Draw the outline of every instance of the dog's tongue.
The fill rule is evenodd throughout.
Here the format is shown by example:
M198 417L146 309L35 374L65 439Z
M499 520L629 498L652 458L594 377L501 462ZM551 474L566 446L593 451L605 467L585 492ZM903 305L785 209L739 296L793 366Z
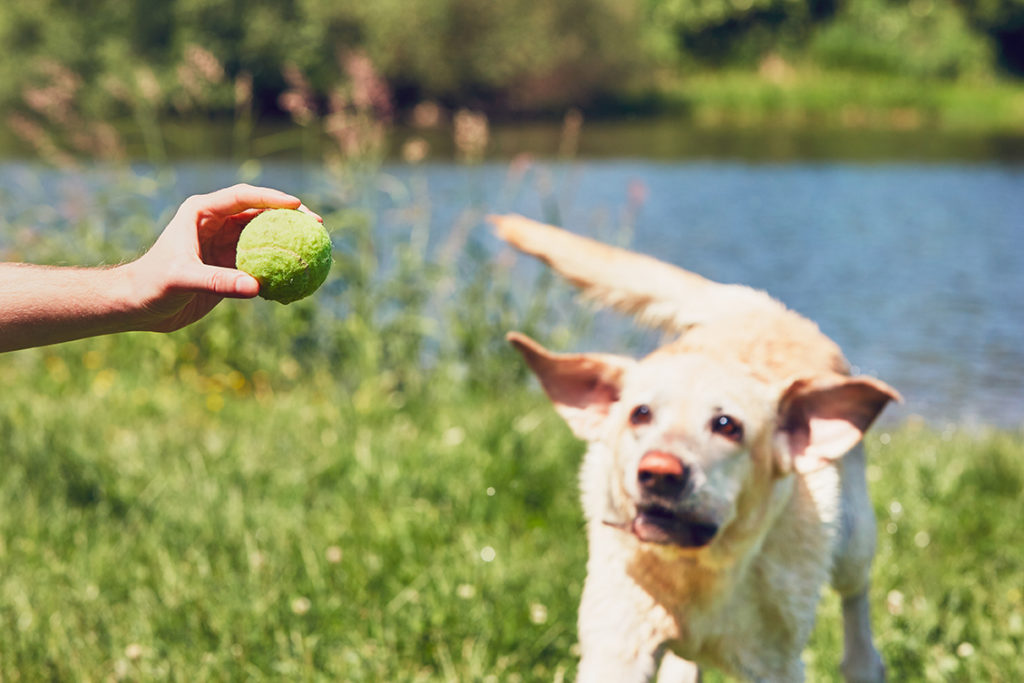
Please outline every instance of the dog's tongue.
M633 520L631 530L638 539L644 542L675 545L686 548L693 548L705 546L711 541L717 531L716 527L706 524L688 522L676 517L661 515L652 515L645 513L640 513Z

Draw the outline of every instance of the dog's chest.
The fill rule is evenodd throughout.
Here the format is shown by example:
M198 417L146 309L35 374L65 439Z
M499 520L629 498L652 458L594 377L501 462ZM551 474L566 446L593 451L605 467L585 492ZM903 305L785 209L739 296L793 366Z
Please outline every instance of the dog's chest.
M663 644L683 658L726 671L738 677L756 680L766 671L780 675L800 662L800 653L812 629L820 591L828 576L830 549L834 534L830 518L834 515L836 474L822 471L814 482L800 482L779 518L760 543L746 554L716 567L709 563L672 561L671 553L660 549L639 549L625 568L631 579L671 616L671 628Z
M663 644L684 659L721 670L742 679L761 680L766 672L782 673L799 660L802 647L813 621L817 592L788 591L782 586L778 576L755 567L750 576L735 583L694 572L678 579L678 584L690 579L690 593L675 587L675 595L663 599L676 601L672 606L660 601L674 617L674 633ZM687 595L686 600L678 600L683 593ZM657 590L665 590L664 583Z

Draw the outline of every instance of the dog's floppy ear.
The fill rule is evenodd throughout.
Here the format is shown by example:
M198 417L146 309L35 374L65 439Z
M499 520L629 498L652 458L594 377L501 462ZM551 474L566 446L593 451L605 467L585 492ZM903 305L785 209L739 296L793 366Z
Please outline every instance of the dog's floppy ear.
M793 382L784 390L779 402L779 467L782 472L793 470L800 472L812 471L840 458L862 439L863 435L889 401L901 401L900 395L891 387L879 380L869 377L849 377L838 375L829 375L812 379L800 379Z
M554 354L527 336L514 332L507 335L507 339L522 355L538 379L559 413L566 420L575 435L584 440L596 440L601 431L601 423L619 397L624 372L635 363L631 359L607 354Z

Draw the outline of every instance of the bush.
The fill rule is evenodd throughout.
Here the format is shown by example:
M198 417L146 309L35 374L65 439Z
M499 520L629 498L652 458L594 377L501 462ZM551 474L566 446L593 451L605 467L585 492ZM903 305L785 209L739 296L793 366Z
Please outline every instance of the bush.
M990 72L993 56L989 41L984 37L972 32L956 7L946 0L918 0L905 4L895 5L882 0L851 0L831 23L814 37L810 49L811 58L823 66L884 74L896 74L917 78L933 78L952 79L983 75Z
M89 83L92 98L112 111L126 111L119 102L126 91L145 90L165 111L232 111L234 78L251 79L251 90L260 111L276 112L279 95L291 85L284 72L290 67L305 75L316 98L326 99L344 71L344 55L357 51L368 55L403 100L437 99L453 104L490 105L497 102L513 109L563 108L616 88L647 64L639 41L641 16L638 3L598 0L540 3L524 0L488 4L469 0L383 0L379 2L266 2L246 5L232 0L170 0L158 4L101 0L85 4L43 0L38 3L9 3L0 8L0 33L7 55L0 69L0 104L19 103L24 88L32 86L32 71L42 62L61 64Z

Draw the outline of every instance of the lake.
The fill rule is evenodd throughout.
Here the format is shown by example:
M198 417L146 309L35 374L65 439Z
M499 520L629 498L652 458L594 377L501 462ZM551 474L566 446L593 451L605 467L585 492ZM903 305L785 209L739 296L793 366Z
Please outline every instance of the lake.
M699 161L674 159L605 158L568 162L521 160L469 166L436 162L418 166L386 165L359 200L376 210L381 235L398 234L404 208L414 203L426 213L432 250L444 244L454 226L468 222L475 238L496 254L502 249L481 224L484 213L513 211L538 219L556 221L574 231L623 244L723 282L742 283L765 290L814 321L841 345L858 370L884 379L902 392L907 402L887 411L889 421L919 415L936 424L993 424L1015 428L1024 424L1024 164L989 162L920 163ZM78 175L13 162L0 165L0 196L6 206L0 212L0 250L4 246L2 229L34 217L23 206L42 206L69 184L95 191L103 184L103 174ZM253 180L300 194L310 203L333 192L334 180L317 167L282 161L247 168ZM168 210L187 194L237 182L240 169L231 163L177 163L173 177L177 190L151 199L154 210ZM591 349L642 353L653 342L628 334L626 324L613 318L600 328L611 333L584 346ZM59 230L60 215L39 212L40 223ZM532 277L538 269L520 258L523 277Z

